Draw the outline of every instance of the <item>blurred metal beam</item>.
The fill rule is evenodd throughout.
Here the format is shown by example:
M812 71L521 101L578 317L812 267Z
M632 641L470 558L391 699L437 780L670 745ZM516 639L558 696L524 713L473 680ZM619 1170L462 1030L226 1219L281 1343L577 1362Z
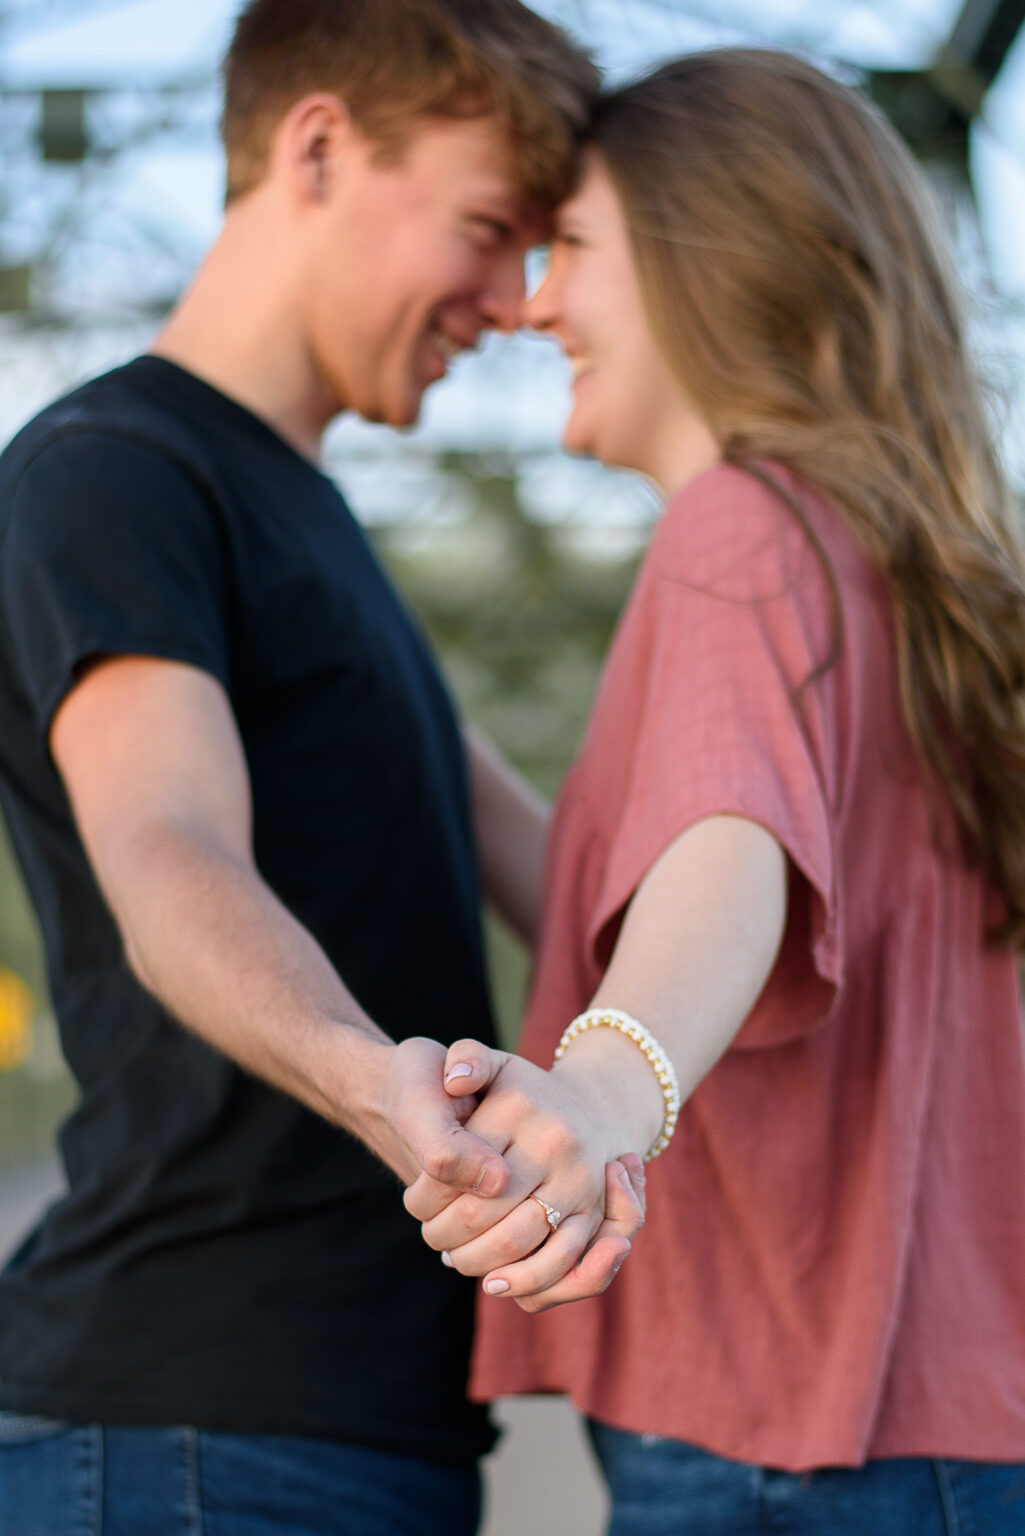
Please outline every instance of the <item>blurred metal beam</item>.
M1010 52L1025 21L1025 0L966 0L947 42L939 49L933 61L923 70L880 70L869 73L867 84L870 93L920 158L947 166L969 183L968 148L969 128L982 110L984 100Z
M971 62L988 87L995 79L1013 45L1025 18L1025 0L968 0L950 36L949 50L954 57Z
M43 160L50 163L76 164L85 159L89 148L89 139L86 126L86 92L82 89L45 89L41 94L41 115L38 133L38 141Z

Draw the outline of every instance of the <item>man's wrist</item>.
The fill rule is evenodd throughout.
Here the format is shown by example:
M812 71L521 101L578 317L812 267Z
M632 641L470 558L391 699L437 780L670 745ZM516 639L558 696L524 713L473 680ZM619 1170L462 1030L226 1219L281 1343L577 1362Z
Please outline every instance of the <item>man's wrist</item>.
M328 1036L329 1045L324 1054L323 1071L316 1088L322 1100L320 1111L330 1121L356 1137L404 1180L416 1176L408 1152L395 1128L395 1105L392 1070L398 1046L374 1026L335 1022Z

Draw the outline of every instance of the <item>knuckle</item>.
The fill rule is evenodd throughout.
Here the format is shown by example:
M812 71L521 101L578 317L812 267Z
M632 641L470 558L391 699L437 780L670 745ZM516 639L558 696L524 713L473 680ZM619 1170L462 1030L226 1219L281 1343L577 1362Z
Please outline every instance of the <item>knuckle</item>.
M531 1245L514 1235L498 1232L493 1235L494 1253L499 1256L497 1264L491 1267L499 1267L515 1263L524 1258L529 1251Z
M475 1235L480 1219L480 1202L471 1196L463 1196L453 1208L453 1214L458 1221L461 1233L465 1240Z
M578 1156L580 1149L579 1139L569 1126L560 1117L553 1115L546 1115L541 1120L537 1128L537 1145L542 1156L546 1159L570 1160Z
M445 1249L446 1245L445 1241L432 1230L432 1222L424 1222L421 1226L421 1232L424 1242L431 1248L439 1252Z
M530 1096L523 1088L516 1086L511 1086L502 1089L502 1104L506 1115L519 1122L529 1117L533 1108Z
M460 1161L458 1154L452 1146L446 1143L438 1143L427 1150L422 1161L423 1168L428 1177L443 1183L450 1183L456 1176Z

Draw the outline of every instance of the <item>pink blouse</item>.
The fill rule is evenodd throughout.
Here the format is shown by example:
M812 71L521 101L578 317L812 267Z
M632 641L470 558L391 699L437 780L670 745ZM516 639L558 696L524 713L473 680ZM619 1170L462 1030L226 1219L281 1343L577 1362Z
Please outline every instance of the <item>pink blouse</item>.
M685 827L719 812L741 815L767 826L790 856L790 900L786 937L772 976L734 1043L685 1104L673 1144L649 1169L647 1223L619 1277L603 1297L528 1318L511 1301L481 1298L473 1393L568 1392L581 1410L619 1428L676 1437L732 1458L793 1470L913 1454L1014 1461L1025 1457L1025 1057L1015 958L983 937L1002 908L997 894L965 860L947 800L928 796L897 703L892 612L886 589L836 514L777 466L765 466L798 497L836 575L843 620L837 660L818 676L834 642L833 595L817 554L790 509L745 472L719 465L692 482L664 512L616 634L581 753L559 800L550 848L543 930L521 1051L545 1066L567 1022L590 1001L609 959L626 903L652 862Z

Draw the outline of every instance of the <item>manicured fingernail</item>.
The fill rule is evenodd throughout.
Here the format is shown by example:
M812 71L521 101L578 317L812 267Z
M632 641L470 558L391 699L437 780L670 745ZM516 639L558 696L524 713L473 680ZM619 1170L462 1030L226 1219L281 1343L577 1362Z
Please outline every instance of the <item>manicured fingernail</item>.
M448 1083L456 1079L467 1077L471 1075L473 1070L471 1064L464 1062L459 1062L445 1074L444 1082Z
M440 1256L441 1258L441 1262L447 1267L454 1267L450 1254L446 1251L442 1251Z
M492 1159L485 1157L477 1180L473 1187L472 1192L476 1194L480 1193L485 1179L492 1163Z
M500 1278L495 1278L485 1282L484 1287L486 1293L492 1296L497 1296L509 1291L510 1287L509 1282Z

